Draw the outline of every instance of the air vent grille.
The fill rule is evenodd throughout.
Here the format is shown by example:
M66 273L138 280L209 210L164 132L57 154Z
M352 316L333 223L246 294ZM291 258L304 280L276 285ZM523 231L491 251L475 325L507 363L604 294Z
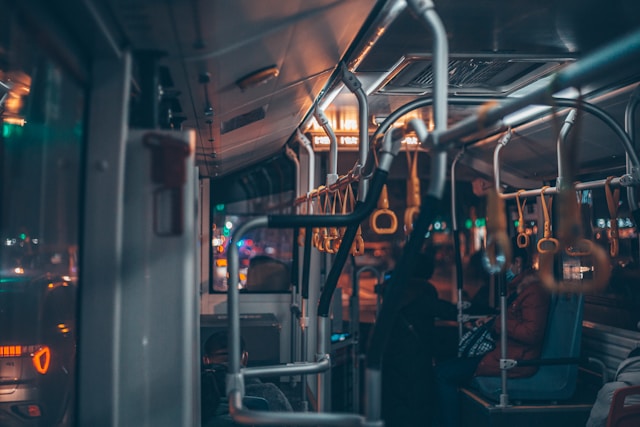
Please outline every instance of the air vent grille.
M460 93L499 95L505 95L528 84L550 73L560 67L567 60L537 60L533 59L517 60L486 57L488 58L451 58L448 65L450 91ZM402 61L390 75L379 91L383 93L414 94L421 94L431 92L433 85L433 72L431 58L417 57L409 57Z
M268 105L264 105L260 107L243 114L234 117L221 123L220 133L225 134L263 119L266 117L266 112Z

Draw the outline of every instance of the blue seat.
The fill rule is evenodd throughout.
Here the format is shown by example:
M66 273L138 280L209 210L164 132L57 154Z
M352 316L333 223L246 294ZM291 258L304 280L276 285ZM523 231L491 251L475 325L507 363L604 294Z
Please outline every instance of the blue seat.
M545 334L540 359L579 358L581 342L583 310L583 295L565 295L553 294L551 300ZM557 365L541 365L536 373L532 377L508 379L507 386L507 393L510 400L562 400L571 398L575 392L578 370L578 363ZM501 390L501 377L475 377L470 385L476 389L484 396L495 401L499 401Z

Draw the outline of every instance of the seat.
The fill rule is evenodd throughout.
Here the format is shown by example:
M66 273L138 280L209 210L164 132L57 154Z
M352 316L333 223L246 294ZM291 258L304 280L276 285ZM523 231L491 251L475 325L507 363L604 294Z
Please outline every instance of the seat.
M608 416L607 427L636 427L640 425L640 386L631 386L618 389L614 392ZM636 396L635 399L627 401L628 396Z
M247 409L259 411L269 411L269 404L266 399L262 397L248 396L243 396L243 404Z
M583 295L568 295L552 294L545 334L541 351L540 359L579 358L581 342L583 310ZM571 398L575 392L578 370L578 364L569 364L541 365L536 373L532 377L508 379L507 386L507 394L511 400L546 401L564 400ZM495 401L499 401L502 390L500 377L475 377L470 385L476 389L484 396Z

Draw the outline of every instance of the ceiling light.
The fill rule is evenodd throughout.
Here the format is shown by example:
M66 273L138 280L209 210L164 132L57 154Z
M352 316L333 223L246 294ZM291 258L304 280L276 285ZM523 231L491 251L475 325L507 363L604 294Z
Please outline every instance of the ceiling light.
M249 88L255 87L266 83L279 75L279 70L276 65L273 65L260 69L249 74L236 81L236 85L243 91Z

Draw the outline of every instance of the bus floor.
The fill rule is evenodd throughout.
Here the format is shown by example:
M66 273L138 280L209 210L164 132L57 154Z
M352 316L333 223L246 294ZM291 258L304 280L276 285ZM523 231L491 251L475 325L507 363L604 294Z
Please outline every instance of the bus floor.
M540 426L551 427L579 427L585 426L598 389L583 384L579 381L576 393L572 398L566 401L550 402L512 402L506 407L499 407L496 402L486 399L473 389L462 388L459 393L461 403L462 427L536 427Z

